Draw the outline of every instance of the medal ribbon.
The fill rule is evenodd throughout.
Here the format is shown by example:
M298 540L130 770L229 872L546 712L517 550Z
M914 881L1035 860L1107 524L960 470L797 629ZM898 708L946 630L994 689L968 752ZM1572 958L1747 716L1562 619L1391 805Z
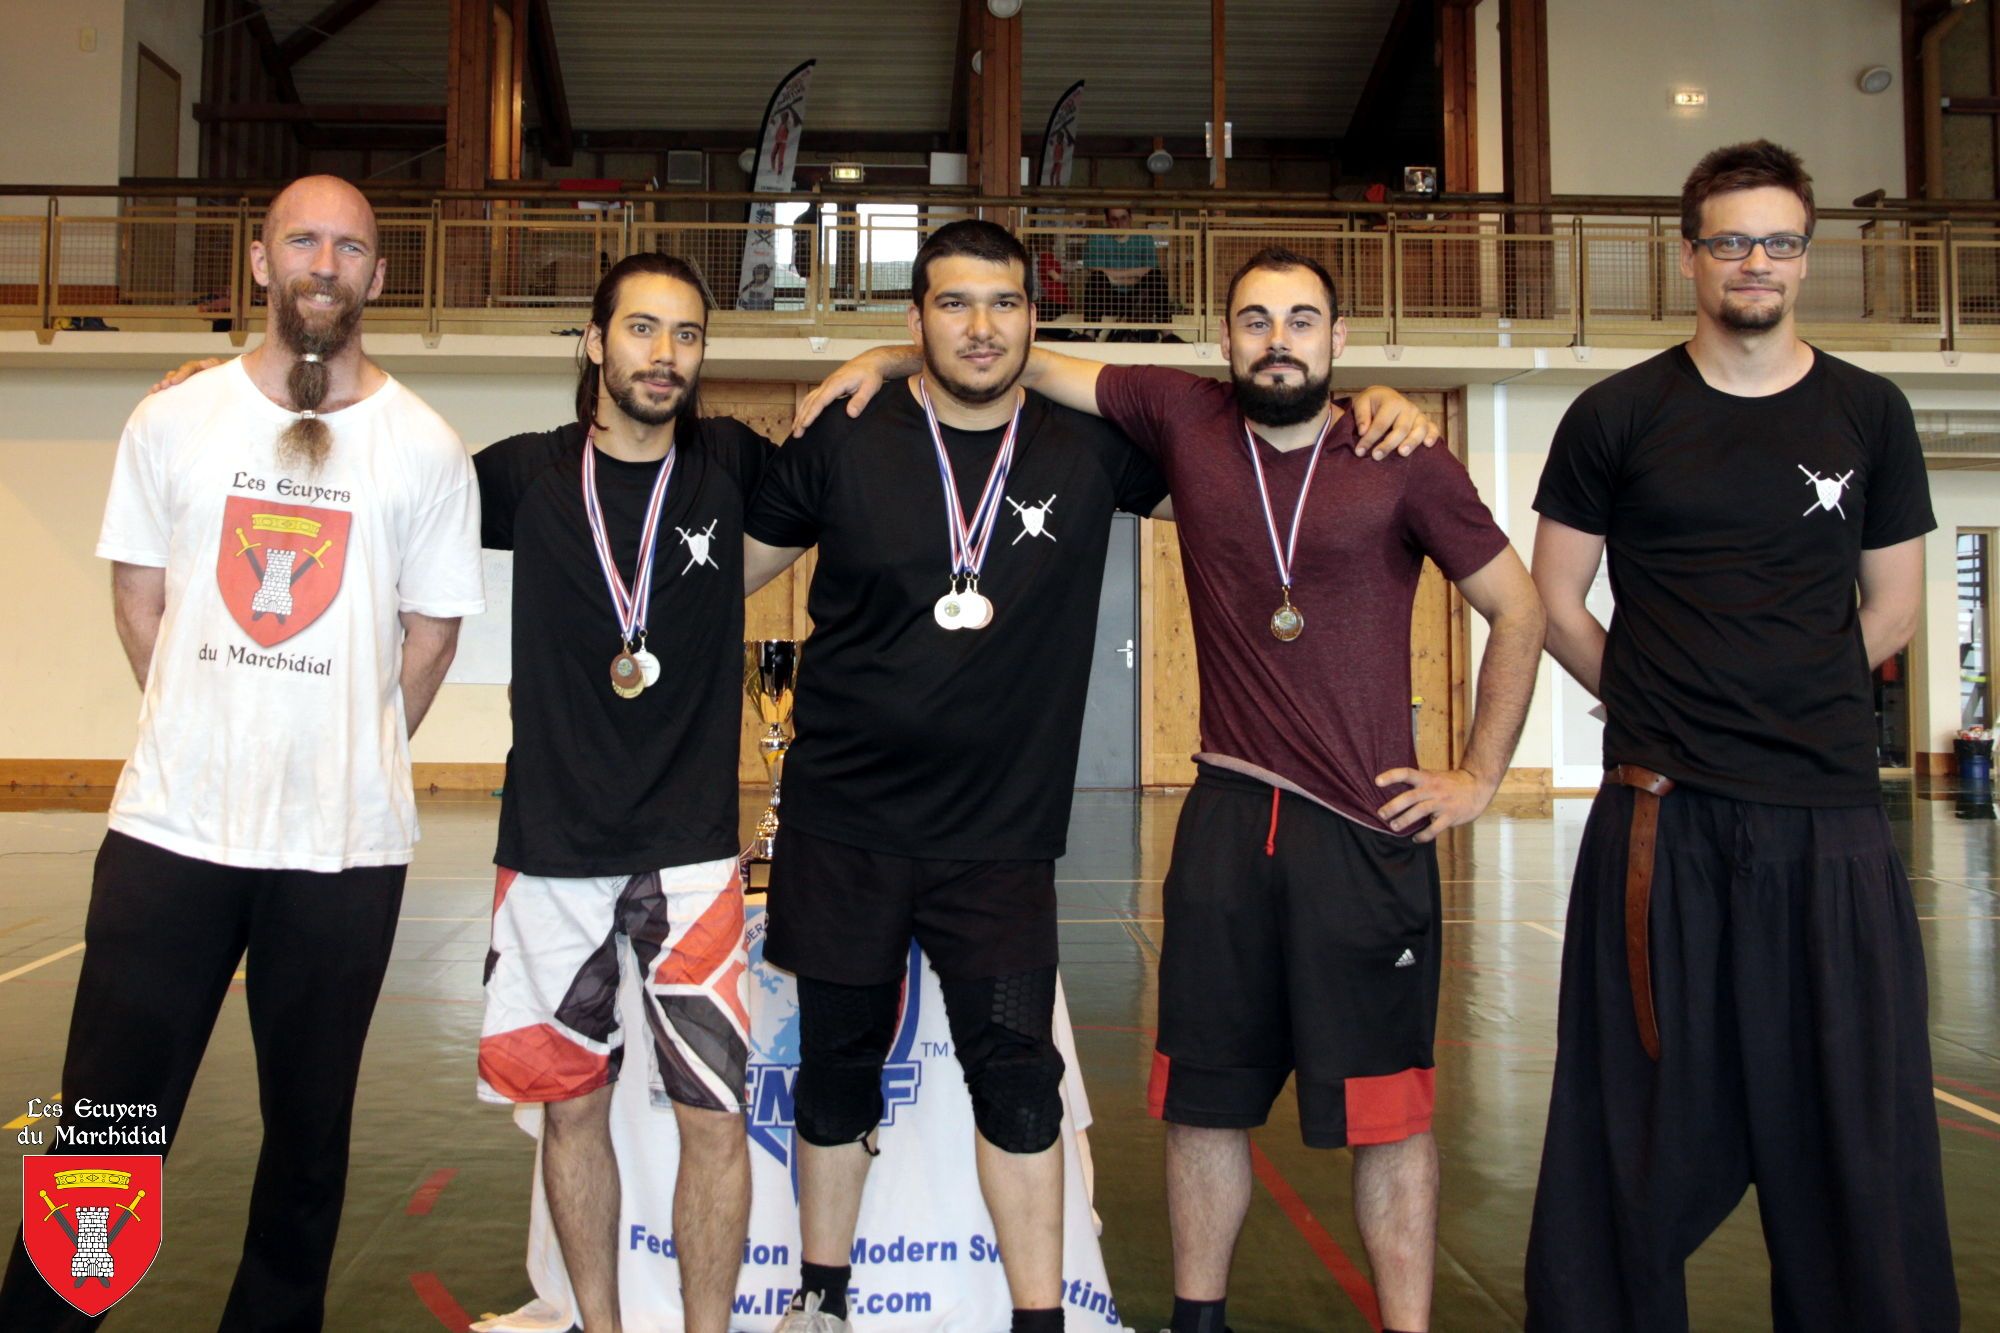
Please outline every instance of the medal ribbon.
M1254 470L1281 585L1288 592L1292 584L1292 568L1301 519L1325 442L1330 432L1334 417L1330 412L1314 445L1311 457L1292 517L1289 537L1281 550L1273 510L1255 439L1247 419L1243 423L1244 436Z
M935 450L946 499L946 513L954 579L961 576L976 578L982 568L997 524L997 517L1014 451L1025 398L1020 397L980 498L969 523L961 505L954 472L942 438L940 426L926 385L920 377L918 387Z
M677 454L671 445L654 482L642 527L633 587L629 590L620 575L607 537L602 509L597 495L594 430L585 439L581 474L583 502L600 565L621 631L621 638L628 647L639 640L648 617L655 550L669 482Z

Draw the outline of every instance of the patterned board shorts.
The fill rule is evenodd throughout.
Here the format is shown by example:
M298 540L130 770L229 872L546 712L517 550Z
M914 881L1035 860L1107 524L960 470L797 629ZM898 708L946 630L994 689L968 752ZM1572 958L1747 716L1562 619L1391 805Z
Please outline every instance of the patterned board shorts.
M737 862L732 858L625 876L545 879L498 867L485 985L486 1002L478 1062L480 1097L498 1103L574 1100L618 1078L625 1044L618 1013L619 982L625 967L635 967L641 980L650 1037L652 1087L672 1102L701 1109L742 1110L748 1049L747 976L743 898Z

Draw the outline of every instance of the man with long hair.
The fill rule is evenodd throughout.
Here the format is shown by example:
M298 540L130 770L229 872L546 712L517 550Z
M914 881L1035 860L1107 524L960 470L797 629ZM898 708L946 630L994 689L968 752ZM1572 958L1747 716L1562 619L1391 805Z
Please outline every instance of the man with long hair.
M504 439L477 454L486 546L515 552L512 664L514 735L501 811L492 943L479 1062L482 1097L544 1106L543 1185L582 1324L591 1330L620 1328L617 1276L620 1180L608 1118L626 1047L616 1008L620 967L638 969L647 1007L644 1066L671 1101L681 1147L672 1219L687 1330L725 1333L748 1220L750 1172L742 1113L748 1046L742 887L738 873L736 787L743 602L742 514L773 447L741 422L698 414L708 303L700 278L683 260L645 252L620 260L599 283L583 338L574 420L558 429Z
M1559 424L1540 483L1534 577L1549 608L1549 652L1607 709L1602 786L1580 846L1565 938L1554 1083L1526 1265L1529 1328L1677 1333L1689 1327L1683 1265L1754 1184L1772 1265L1771 1318L1778 1329L1956 1330L1959 1323L1932 1094L1924 952L1909 884L1881 803L1870 673L1910 640L1922 600L1922 536L1935 526L1912 410L1898 388L1803 342L1795 323L1816 218L1810 179L1796 154L1761 139L1709 153L1683 186L1681 272L1694 283L1694 337L1583 392ZM1617 607L1607 631L1585 602L1606 551Z
M362 1050L389 956L417 830L407 739L424 717L453 654L460 617L483 610L473 465L452 429L362 352L360 323L387 274L372 210L351 184L324 175L296 181L277 196L251 252L252 274L269 292L269 336L230 367L141 402L121 439L97 554L111 561L115 626L143 695L137 746L121 775L94 871L82 964L61 1081L65 1100L118 1108L126 1142L171 1144L216 1017L245 951L250 1018L264 1131L241 1258L221 1328L318 1328L344 1195L353 1103ZM88 1326L37 1274L17 1239L0 1295L0 1328L47 1330Z

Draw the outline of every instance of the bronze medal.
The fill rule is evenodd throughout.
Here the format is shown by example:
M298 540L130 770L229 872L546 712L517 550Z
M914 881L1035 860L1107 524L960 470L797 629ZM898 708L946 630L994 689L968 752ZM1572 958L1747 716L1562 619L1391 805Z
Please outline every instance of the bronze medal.
M1246 419L1243 424L1243 432L1258 490L1281 586L1282 605L1271 615L1269 623L1272 634L1281 642L1290 642L1300 637L1304 627L1304 616L1290 601L1295 555L1302 517L1320 456L1333 423L1330 413L1320 428L1294 508L1289 535L1282 544L1258 452L1258 443Z
M646 687L643 669L635 654L628 650L623 650L611 661L610 674L612 688L619 697L629 699L638 697Z
M1270 621L1271 632L1277 639L1287 642L1297 639L1303 631L1304 622L1302 614L1287 601L1272 614Z

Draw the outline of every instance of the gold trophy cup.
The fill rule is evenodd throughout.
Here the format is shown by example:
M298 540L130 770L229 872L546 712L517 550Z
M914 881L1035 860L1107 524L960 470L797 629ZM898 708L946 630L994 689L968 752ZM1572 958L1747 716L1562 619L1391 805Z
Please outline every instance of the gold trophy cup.
M744 645L744 680L746 693L768 728L757 744L772 781L770 801L760 817L744 856L744 862L771 862L778 828L782 763L791 742L789 726L794 705L796 677L800 651L796 640L746 640Z

